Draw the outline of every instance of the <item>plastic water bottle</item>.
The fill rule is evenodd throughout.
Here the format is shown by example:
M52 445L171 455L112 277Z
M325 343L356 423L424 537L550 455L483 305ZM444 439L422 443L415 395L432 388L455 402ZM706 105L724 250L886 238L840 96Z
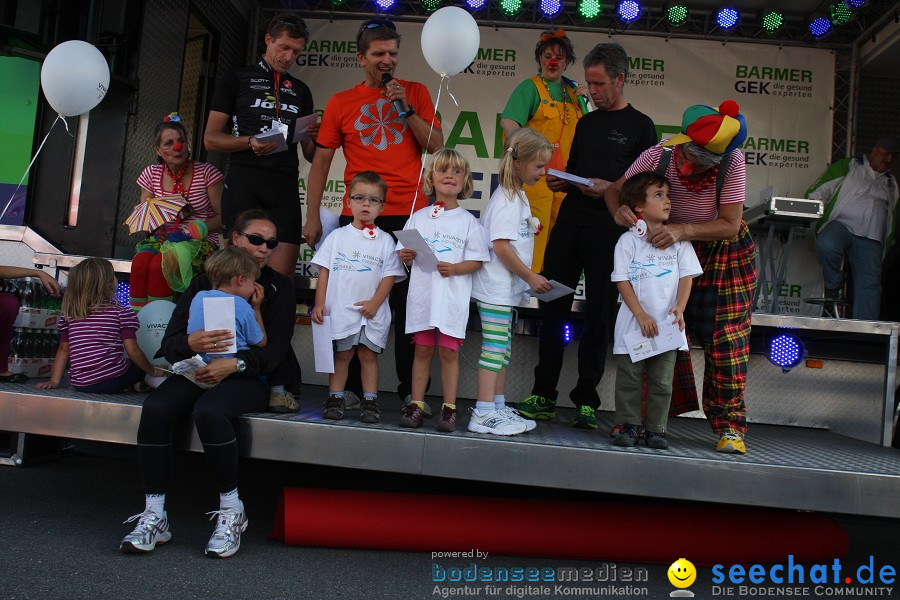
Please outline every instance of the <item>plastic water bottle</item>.
M20 348L22 333L22 328L14 328L13 333L10 340L10 358L16 359L20 357Z

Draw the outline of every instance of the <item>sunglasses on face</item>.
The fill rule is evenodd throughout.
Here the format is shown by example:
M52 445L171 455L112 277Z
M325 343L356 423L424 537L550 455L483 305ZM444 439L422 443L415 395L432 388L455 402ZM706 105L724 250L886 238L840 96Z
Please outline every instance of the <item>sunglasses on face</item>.
M238 231L238 234L246 238L251 245L258 246L265 245L270 250L274 250L278 245L278 240L274 239L267 239L257 234L250 234Z

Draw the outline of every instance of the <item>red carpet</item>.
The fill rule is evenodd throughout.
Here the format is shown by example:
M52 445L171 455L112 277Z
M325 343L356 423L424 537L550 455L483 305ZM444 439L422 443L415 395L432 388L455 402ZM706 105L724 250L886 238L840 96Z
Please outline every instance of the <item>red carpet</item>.
M321 489L284 488L271 537L290 545L426 552L482 550L495 555L525 556L668 564L682 556L696 565L783 562L792 553L795 563L818 563L846 556L849 538L841 525L823 515L771 509L729 508L718 505L664 506L618 502L579 502L433 495Z

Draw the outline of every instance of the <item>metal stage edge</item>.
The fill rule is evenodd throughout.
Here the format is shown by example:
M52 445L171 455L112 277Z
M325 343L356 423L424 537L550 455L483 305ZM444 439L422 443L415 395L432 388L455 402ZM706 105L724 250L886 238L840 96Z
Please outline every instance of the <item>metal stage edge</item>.
M600 431L579 430L570 426L573 410L560 408L557 422L540 422L536 431L505 439L466 432L467 411L463 409L456 434L436 433L433 419L427 420L423 429L411 430L398 427L399 401L394 394L384 394L381 400L383 419L378 425L359 424L357 412L348 412L343 421L324 421L320 411L327 389L306 385L300 413L293 415L252 414L240 418L238 428L242 456L254 458L470 480L671 499L900 518L900 451L818 429L751 424L746 456L725 455L714 452L715 437L703 419L679 418L670 420L670 451L651 450L643 446L627 449L612 446L608 433L613 418L610 412L599 412ZM28 385L4 385L0 390L0 430L134 445L143 396L135 394L109 395L84 394L70 389L38 390ZM195 430L185 424L180 435L182 447L202 452Z

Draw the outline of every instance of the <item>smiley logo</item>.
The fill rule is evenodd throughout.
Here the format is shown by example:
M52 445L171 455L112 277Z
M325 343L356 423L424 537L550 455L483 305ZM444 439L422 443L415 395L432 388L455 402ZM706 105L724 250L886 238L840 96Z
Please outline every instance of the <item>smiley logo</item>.
M668 578L671 584L677 588L687 588L693 584L696 578L697 572L695 567L689 560L682 558L678 558L669 568L667 572Z

